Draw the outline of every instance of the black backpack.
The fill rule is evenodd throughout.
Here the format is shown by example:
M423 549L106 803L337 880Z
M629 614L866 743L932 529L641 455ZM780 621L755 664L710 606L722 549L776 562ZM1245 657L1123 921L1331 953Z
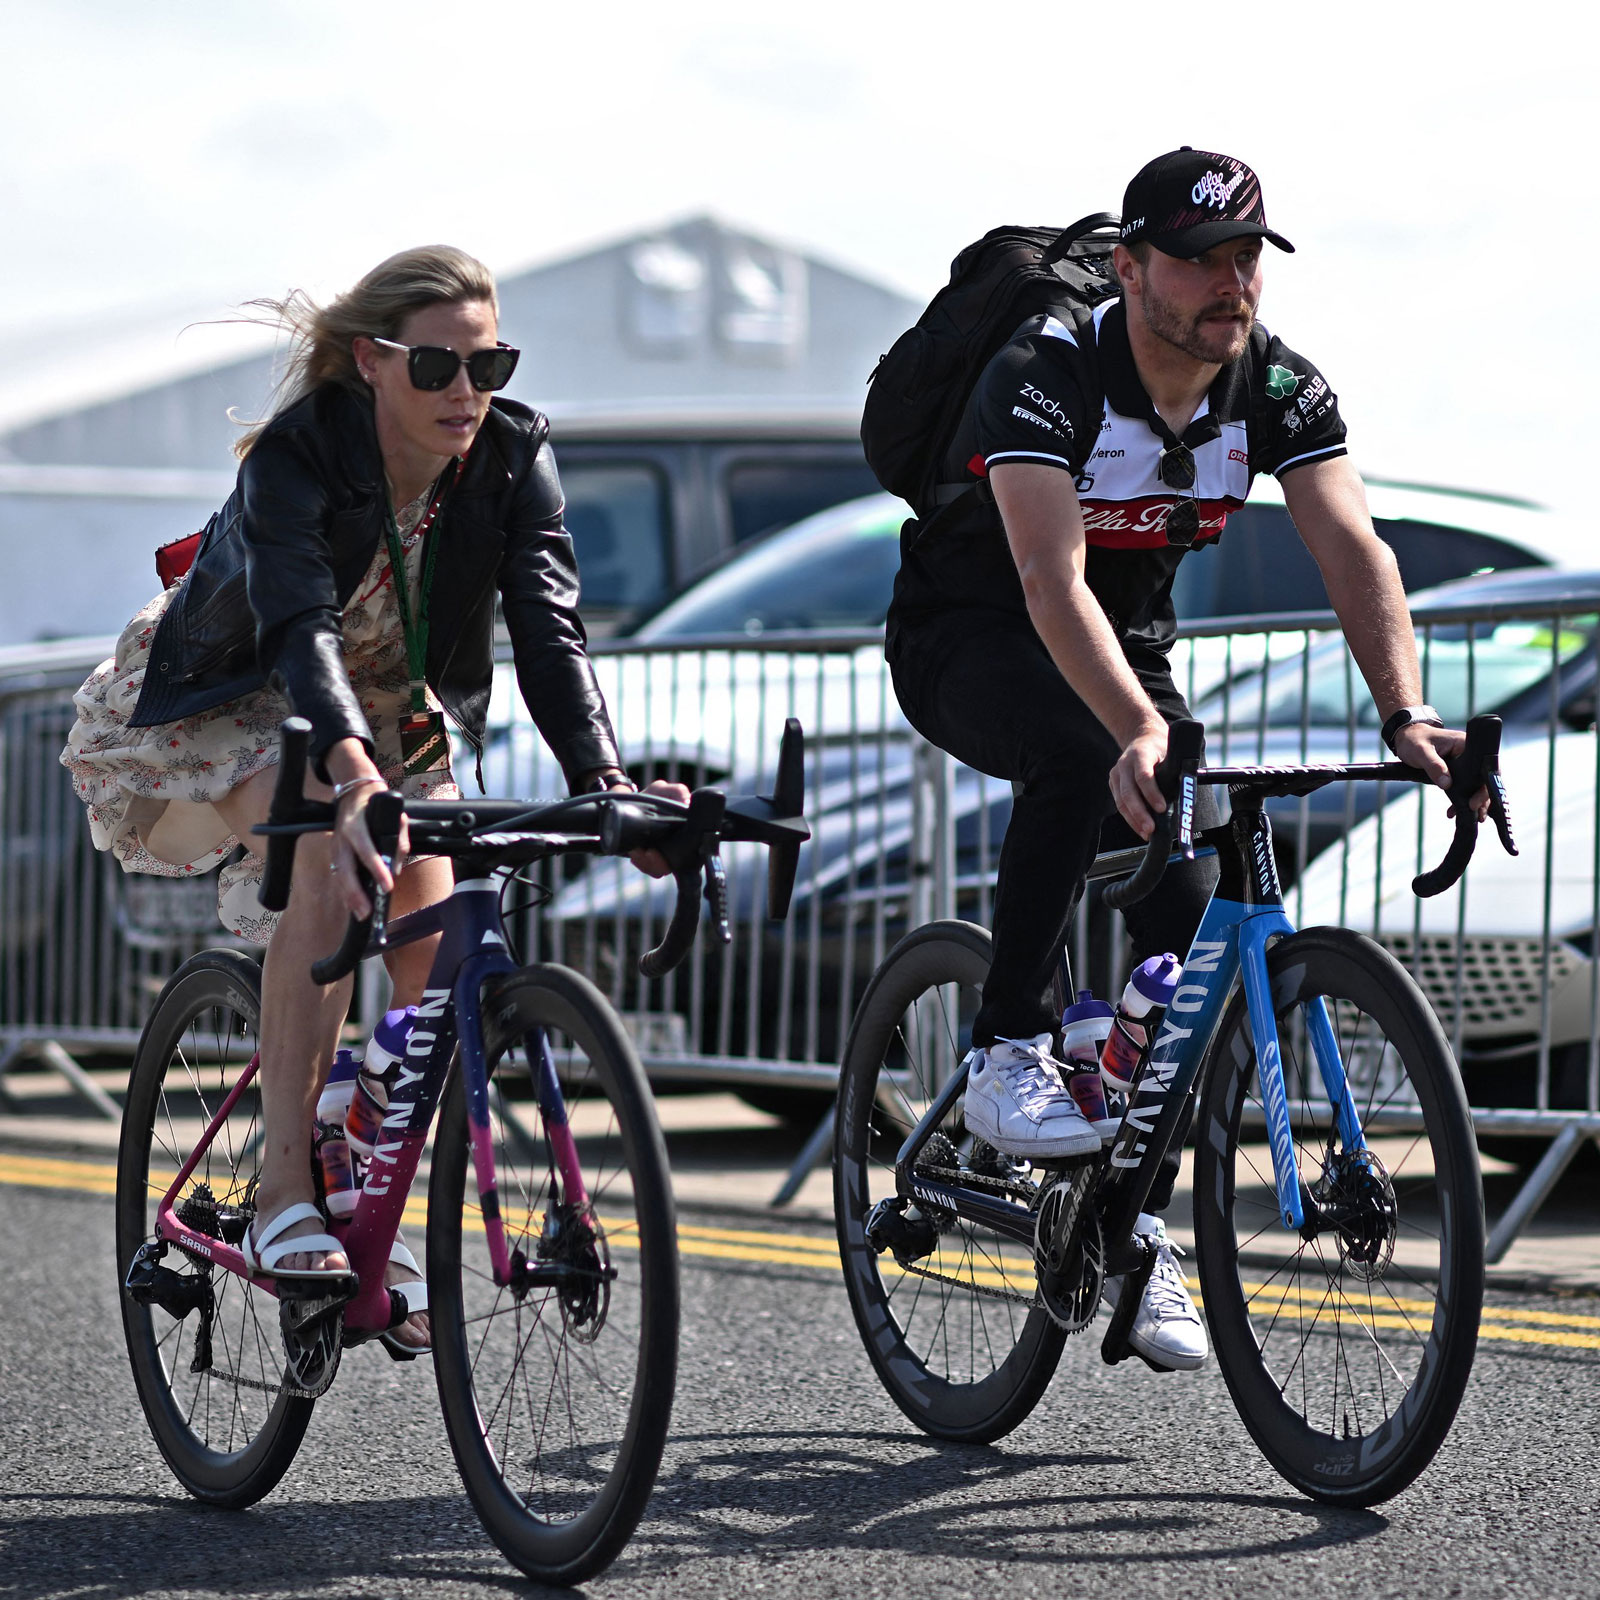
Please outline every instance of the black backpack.
M1119 292L1109 263L1119 220L1101 212L1084 218L1064 231L1010 227L995 228L954 258L950 279L911 329L899 337L871 374L860 434L868 464L882 486L908 502L924 518L967 487L940 484L939 473L967 400L983 368L1029 318L1050 311L1080 330L1094 307ZM1093 341L1080 341L1092 360Z

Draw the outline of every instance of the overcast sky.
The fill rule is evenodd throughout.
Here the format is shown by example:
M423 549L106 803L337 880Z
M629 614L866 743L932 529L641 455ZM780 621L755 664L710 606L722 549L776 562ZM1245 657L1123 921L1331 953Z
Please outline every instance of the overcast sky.
M708 210L925 297L938 286L956 249L997 222L1058 223L1119 203L1126 177L1148 157L1184 142L1241 156L1261 174L1270 221L1300 247L1293 258L1270 251L1262 320L1323 369L1339 392L1359 464L1373 473L1526 495L1592 516L1590 386L1600 365L1600 321L1592 306L1600 225L1593 14L1545 3L1493 8L1396 3L1266 7L1007 5L804 4L427 4L360 0L0 0L0 335L71 342L114 320L173 320L291 287L336 290L396 247L448 239L505 272L683 214Z

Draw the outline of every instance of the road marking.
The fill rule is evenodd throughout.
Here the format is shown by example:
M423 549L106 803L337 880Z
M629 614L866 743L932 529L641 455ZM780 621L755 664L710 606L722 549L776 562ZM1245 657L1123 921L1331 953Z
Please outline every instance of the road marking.
M833 1236L773 1230L715 1228L681 1223L678 1232L681 1257L838 1271L838 1246ZM1485 1305L1479 1332L1479 1340L1600 1350L1600 1316ZM115 1195L116 1164L0 1153L0 1184L73 1191L106 1196ZM1432 1300L1375 1294L1370 1311L1346 1289L1339 1309L1342 1320L1399 1330L1414 1325L1405 1313L1431 1317L1435 1308ZM1252 1310L1261 1315L1284 1308L1323 1309L1322 1316L1331 1322L1334 1305L1321 1286L1303 1277L1297 1288L1252 1281L1242 1283ZM973 1281L988 1288L1027 1288L1029 1275L1019 1257L1016 1274L1007 1274L1005 1258L992 1258L989 1264L967 1270ZM412 1196L404 1206L403 1223L419 1229L427 1223L426 1197ZM604 1217L611 1242L625 1245L632 1221ZM907 1277L885 1257L879 1265L884 1277ZM1191 1278L1184 1280L1198 1299L1199 1281Z

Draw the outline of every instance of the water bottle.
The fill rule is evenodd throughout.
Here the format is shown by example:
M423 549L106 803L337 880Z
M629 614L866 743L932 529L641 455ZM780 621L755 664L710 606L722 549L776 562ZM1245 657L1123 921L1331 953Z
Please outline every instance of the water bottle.
M360 1185L355 1158L346 1135L346 1120L353 1097L360 1064L353 1051L343 1047L337 1051L328 1079L316 1105L313 1156L313 1162L320 1175L324 1204L331 1217L345 1217L353 1212L359 1200Z
M1154 1011L1165 1008L1175 992L1182 969L1176 955L1167 953L1147 959L1136 969L1125 988L1100 1056L1100 1071L1105 1087L1124 1094L1130 1090L1150 1039L1149 1025L1146 1021Z
M417 1007L389 1010L378 1023L366 1048L364 1060L356 1081L346 1120L346 1135L351 1148L364 1157L371 1158L388 1107L390 1094L414 1024Z
M1112 1024L1113 1008L1104 1001L1095 999L1089 989L1079 990L1075 1002L1066 1007L1062 1015L1061 1034L1065 1068L1064 1074L1067 1089L1084 1116L1091 1122L1103 1121L1108 1115L1100 1064L1101 1051Z

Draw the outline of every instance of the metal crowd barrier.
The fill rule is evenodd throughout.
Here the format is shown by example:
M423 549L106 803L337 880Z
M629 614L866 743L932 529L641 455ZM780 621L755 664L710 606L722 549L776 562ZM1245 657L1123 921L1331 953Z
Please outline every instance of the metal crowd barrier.
M719 1083L788 1116L822 1116L858 999L873 970L902 932L938 915L988 922L996 856L1012 797L1009 786L961 767L914 735L898 712L875 632L598 643L592 649L627 763L636 776L768 787L784 718L798 715L807 731L807 808L816 836L803 854L791 914L782 925L766 921L761 852L729 850L731 944L702 937L680 971L652 983L637 975L637 954L661 935L670 893L618 862L557 863L506 889L525 959L564 960L593 976L624 1015L659 1086ZM1498 1258L1586 1140L1600 1137L1600 978L1592 932L1600 918L1594 717L1599 585L1577 582L1562 601L1431 611L1421 631L1426 697L1462 713L1506 706L1506 768L1523 855L1509 864L1487 838L1461 889L1425 905L1409 895L1409 875L1442 854L1443 797L1420 804L1410 785L1369 816L1353 788L1293 802L1273 819L1296 921L1346 923L1379 937L1416 976L1456 1047L1484 1148L1520 1155L1516 1141L1543 1140L1543 1156L1491 1243ZM184 956L218 939L213 882L131 878L91 850L81 808L55 758L71 720L71 693L98 655L56 647L0 662L0 1077L22 1055L130 1051L153 995ZM1220 761L1373 759L1380 753L1374 716L1327 612L1229 619L1181 629L1174 674L1208 724L1209 758ZM483 766L490 793L555 796L564 785L501 666ZM1127 954L1120 929L1090 895L1080 908L1070 948L1077 976L1103 992L1119 985ZM357 1012L375 1014L385 980L371 963Z

